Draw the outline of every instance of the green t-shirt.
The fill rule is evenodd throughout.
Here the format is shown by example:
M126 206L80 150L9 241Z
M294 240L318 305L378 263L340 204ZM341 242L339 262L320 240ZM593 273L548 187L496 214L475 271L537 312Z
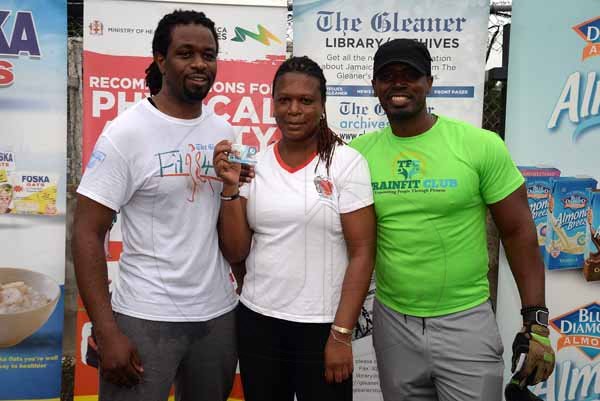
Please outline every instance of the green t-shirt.
M394 136L389 127L356 138L349 144L364 156L369 164L377 218L376 298L383 304L401 313L422 317L438 316L465 310L482 303L489 297L487 240L486 235L486 205L500 201L515 191L524 181L500 137L492 132L477 128L466 123L439 116L433 127L421 135L405 138Z

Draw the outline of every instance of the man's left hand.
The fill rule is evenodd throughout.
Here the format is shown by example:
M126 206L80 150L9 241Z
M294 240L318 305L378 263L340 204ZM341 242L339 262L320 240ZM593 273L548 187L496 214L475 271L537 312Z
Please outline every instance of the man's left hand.
M516 374L513 377L518 379L525 385L534 385L546 380L552 374L555 364L555 355L550 343L548 327L538 324L527 324L516 336L513 345L512 367L511 371ZM519 370L515 372L519 360L521 355L525 355L525 360Z

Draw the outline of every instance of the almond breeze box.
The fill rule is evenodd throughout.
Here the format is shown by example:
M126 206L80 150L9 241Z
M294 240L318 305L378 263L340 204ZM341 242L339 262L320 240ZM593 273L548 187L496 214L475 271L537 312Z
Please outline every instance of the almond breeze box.
M587 234L586 258L584 262L584 276L587 281L600 281L600 190L589 191L590 203L587 216L587 223L588 227Z
M528 203L536 229L539 248L543 258L545 258L545 241L547 229L547 219L549 195L551 191L551 177L555 178L560 176L560 170L550 167L520 166L518 168L524 177L527 193Z
M549 202L547 231L545 245L546 250L545 259L545 265L549 270L582 268L584 264L584 256L586 241L587 216L589 205L589 191L596 188L597 181L591 178L560 177L552 179L552 187Z
M14 173L10 177L13 188L13 202L14 208L13 213L22 214L30 214L53 215L57 214L57 210L56 203L58 176L54 174L41 173L37 172L27 172L19 171Z
M4 151L0 150L0 183L7 183L12 172L16 169L15 164L14 152Z

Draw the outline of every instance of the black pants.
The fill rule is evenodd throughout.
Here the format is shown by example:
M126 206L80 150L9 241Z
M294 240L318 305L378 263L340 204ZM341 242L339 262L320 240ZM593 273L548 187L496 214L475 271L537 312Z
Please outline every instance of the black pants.
M327 323L299 323L265 316L252 311L240 303L237 309L237 336L241 378L246 401L293 401L295 393L298 401L352 401L352 377L339 384L330 384L325 381L324 350L328 338L331 324Z

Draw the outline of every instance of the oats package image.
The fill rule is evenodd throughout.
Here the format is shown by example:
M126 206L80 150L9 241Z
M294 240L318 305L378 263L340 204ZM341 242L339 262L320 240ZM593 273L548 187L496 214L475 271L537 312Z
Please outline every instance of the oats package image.
M15 158L14 153L9 151L4 151L0 150L0 183L7 183L9 179L9 175L16 169Z
M56 202L57 192L58 176L54 174L49 174L37 172L26 172L21 171L10 174L13 191L13 197L14 213L21 214L56 215L57 211Z

